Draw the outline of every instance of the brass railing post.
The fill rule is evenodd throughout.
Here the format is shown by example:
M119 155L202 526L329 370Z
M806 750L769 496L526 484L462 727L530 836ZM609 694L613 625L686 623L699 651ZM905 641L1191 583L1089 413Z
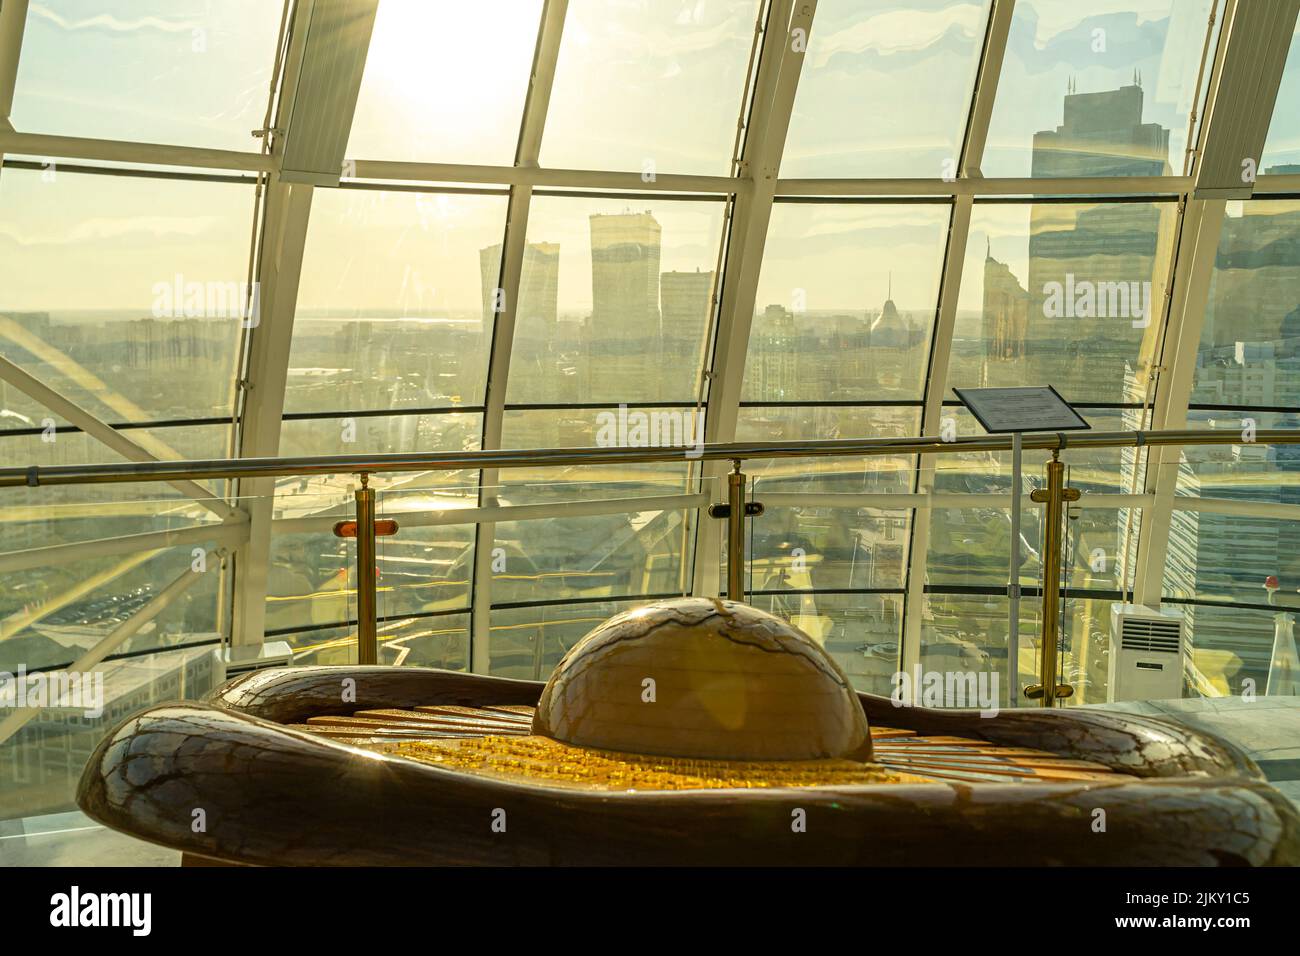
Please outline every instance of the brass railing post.
M360 486L355 492L357 532L357 607L358 611L357 648L357 663L363 665L378 664L377 641L377 575L375 517L375 491L368 486L368 474L363 472L360 476Z
M1061 596L1060 579L1061 575L1064 505L1065 501L1077 501L1081 495L1077 490L1064 487L1064 464L1059 459L1059 451L1054 450L1052 459L1047 466L1047 488L1031 492L1031 500L1038 503L1046 503L1045 530L1043 548L1043 579L1041 645L1039 683L1024 687L1024 696L1030 699L1040 699L1042 707L1052 707L1057 699L1070 697L1074 687L1056 682L1060 606Z
M727 563L727 596L729 600L744 602L744 561L745 553L744 532L746 512L744 497L746 476L741 472L741 461L737 458L733 463L733 472L728 475L728 511L727 538L728 542Z

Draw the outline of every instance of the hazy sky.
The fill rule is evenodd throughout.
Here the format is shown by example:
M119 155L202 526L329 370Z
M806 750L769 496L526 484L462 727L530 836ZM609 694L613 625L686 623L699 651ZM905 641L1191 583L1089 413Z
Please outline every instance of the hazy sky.
M276 0L136 0L109 14L94 0L32 0L12 119L20 130L243 149L257 147L248 132L262 123L280 12ZM549 166L717 174L727 173L758 0L572 0L540 160ZM821 0L793 112L782 174L788 176L934 176L960 142L988 2ZM80 176L8 170L0 178L0 307L27 310L148 308L154 285L179 273L197 282L244 280L253 196L241 187ZM348 152L350 156L495 164L513 161L541 0L382 0ZM1147 119L1169 127L1175 163L1179 161L1210 0L1019 0L983 171L989 175L1027 175L1032 134L1060 123L1062 98L1071 77L1080 91L1114 89L1143 73ZM401 309L418 314L478 307L480 248L501 242L506 204L499 198L319 190L312 221L301 299L304 308ZM892 275L894 300L905 310L933 308L947 212L942 206L780 205L774 211L757 303L789 302L792 288L806 289L808 308L878 309ZM663 227L663 269L714 269L720 237L720 203L536 198L527 238L561 244L560 311L590 308L589 217L593 212L651 211ZM1300 38L1294 44L1264 162L1300 161ZM1008 223L1007 236L1024 242L1025 228ZM1000 212L984 217L995 232Z

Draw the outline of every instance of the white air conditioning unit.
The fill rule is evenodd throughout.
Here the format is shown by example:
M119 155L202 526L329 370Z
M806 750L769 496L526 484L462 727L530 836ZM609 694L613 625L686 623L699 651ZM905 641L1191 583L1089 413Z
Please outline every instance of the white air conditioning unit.
M1108 701L1177 699L1183 696L1185 659L1184 618L1172 612L1157 610L1138 605L1116 603L1111 606L1111 641L1108 670Z

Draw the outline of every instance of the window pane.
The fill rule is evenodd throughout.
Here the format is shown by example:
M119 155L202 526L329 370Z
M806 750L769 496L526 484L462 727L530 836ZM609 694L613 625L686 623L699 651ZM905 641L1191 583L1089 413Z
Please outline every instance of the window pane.
M472 3L454 3L447 0L381 0L376 17L347 151L348 158L495 165L510 165L514 159L540 19L542 0L476 0Z
M737 441L782 441L884 437L911 437L919 434L921 411L918 407L780 406L741 406L737 426ZM866 458L834 457L758 459L745 463L745 471L757 479L756 494L772 492L812 492L892 494L912 492L915 472L915 456L901 454Z
M1263 172L1300 174L1300 21L1295 31L1293 35L1286 64L1277 97L1260 167Z
M759 6L754 0L713 0L704 4L610 3L606 0L571 0L568 6L540 160L547 167L694 174L728 175Z
M610 617L637 606L645 601L607 601L525 608L498 608L491 611L490 652L490 673L495 676L529 680L546 680L562 656L589 632Z
M218 521L217 516L165 482L148 483L116 483L8 488L0 498L0 553L155 531L172 531ZM125 462L122 457L85 433L37 430L37 434L0 434L0 460L8 467L80 465ZM228 426L193 426L182 428L124 430L122 434L135 441L147 436L153 446L173 449L175 458L200 459L226 457ZM38 582L21 577L6 582L6 589L21 605L32 603L42 593ZM222 482L201 483L216 493ZM0 408L5 388L0 383ZM0 599L0 618L5 613Z
M576 199L548 196L532 200L507 399L511 404L673 401L691 403L697 398L724 212L722 202L639 200L635 209L625 199Z
M995 680L997 706L1006 706L1008 697L1007 674L1009 603L1005 596L929 594L924 598L921 631L920 663L924 674L937 673L945 676L945 694L948 682L945 675L976 675L976 698L982 688L987 693L986 699L991 701ZM1021 671L1028 677L1035 669L1030 664L1034 650L1030 635L1037 632L1035 622L1038 603L1021 599ZM945 696L944 706L980 706L980 701L960 700Z
M247 277L253 191L240 185L156 180L9 169L0 180L0 353L101 419L114 423L231 416L233 382L248 294ZM3 394L10 410L39 422L47 413L12 388Z
M97 718L86 717L83 710L46 708L9 739L0 744L0 779L5 780L5 797L0 816L6 820L76 810L75 792L89 758L105 736L131 715L145 708L178 699L200 700L224 680L219 651L209 646L188 650L176 650L106 662L95 669L103 675L104 712ZM22 865L23 848L6 846L7 862ZM30 840L9 840L13 843L33 845ZM177 863L180 854L172 853L171 859ZM42 853L42 862L49 861L48 853Z
M755 592L903 588L909 536L911 510L884 511L865 507L854 509L812 505L767 505L761 518L752 519L748 545L748 587ZM762 484L755 491L755 499L762 501Z
M1143 402L1146 377L1159 338L1176 210L1173 204L1114 202L1101 204L978 204L973 212L950 363L949 384L958 387L1052 385L1070 402L1092 403Z
M1300 414L1259 412L1253 409L1223 410L1200 409L1188 412L1188 426L1235 432L1240 436L1240 444L1187 446L1183 449L1178 463L1177 494L1183 496L1271 502L1291 504L1300 503L1300 448L1295 445L1265 445L1249 440L1252 431L1278 428L1295 430L1300 427Z
M1228 204L1214 268L1197 360L1192 400L1193 404L1300 407L1300 202L1251 201Z
M804 60L781 167L783 177L951 177L955 174L988 17L988 3L918 0L822 0L817 9Z
M1287 679L1270 685L1269 676L1279 628L1283 634L1283 645L1289 644L1294 623L1294 613L1277 614L1271 610L1234 607L1226 599L1223 607L1166 602L1165 608L1180 613L1187 622L1187 646L1194 677L1199 676L1198 684L1212 688L1214 692L1205 696L1240 696L1248 692L1258 696L1270 693L1291 696L1294 692L1293 680ZM1288 678L1292 676L1279 668L1277 676ZM1257 594L1252 600L1262 603Z
M651 435L659 436L659 444L676 445L678 434L689 434L698 427L699 413L695 408L568 408L556 410L507 410L504 417L502 448L524 449L567 447L614 447L647 444ZM686 456L690 449L682 448L680 462L596 465L507 469L501 472L501 495L511 504L672 495L697 491L699 468Z
M1067 0L1021 0L1016 4L981 170L986 176L1037 177L1137 176L1181 174L1211 1L1205 0L1154 0L1135 10L1131 0L1096 0L1085 5Z
M217 637L217 605L222 573L219 559L208 560L196 574L192 549L189 545L68 561L19 572L25 586L0 593L0 672L13 673L20 663L29 668L67 666L159 596L173 581L186 575L195 575L193 582L151 619L113 649L112 654L148 650Z
M779 203L773 210L758 289L742 396L745 400L794 401L922 399L950 213L947 204L835 205L816 203Z
M304 456L338 454L382 454L400 452L456 452L477 449L480 440L482 415L477 413L439 415L343 416L336 418L289 420L283 421L279 453L283 456Z
M900 594L794 594L752 595L748 601L754 606L785 619L817 640L845 672L856 690L886 696L893 691L893 674L898 670L903 598Z
M484 288L495 288L506 209L505 197L448 195L342 189L315 192L297 307L286 397L286 411L340 411L481 405L483 398L494 311Z
M240 150L257 152L261 143L250 134L264 125L282 6L272 0L137 0L106 5L102 0L40 0L29 5L17 80L12 121L17 131Z
M468 670L469 642L469 614L440 615L380 621L378 625L379 664L435 667L452 670ZM294 663L301 665L340 665L356 663L356 629L353 625L317 627L274 635L275 639L289 643L294 652Z
M693 542L690 512L658 508L627 514L584 516L559 515L542 520L512 521L496 523L492 600L494 604L632 595L682 593L691 586L682 564L683 551Z

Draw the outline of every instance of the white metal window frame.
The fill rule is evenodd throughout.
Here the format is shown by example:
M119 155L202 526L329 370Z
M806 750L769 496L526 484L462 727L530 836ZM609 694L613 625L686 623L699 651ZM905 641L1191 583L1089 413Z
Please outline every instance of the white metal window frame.
M500 280L506 306L494 323L483 415L482 448L500 448L514 322L531 198L537 188L646 193L708 193L728 203L731 221L720 269L723 283L710 340L716 344L704 371L708 441L734 439L755 296L772 206L777 197L941 197L953 200L921 415L923 435L938 434L947 384L948 361L973 203L978 197L1077 197L1081 201L1119 196L1178 201L1181 225L1151 419L1154 429L1185 425L1201 325L1223 212L1223 199L1196 199L1195 166L1172 176L1050 179L983 177L980 169L1015 1L992 0L955 179L781 179L778 172L806 46L789 42L797 30L805 42L814 26L817 0L762 0L754 37L761 51L746 94L730 176L678 175L539 167L538 160L568 0L544 0L514 164L497 166L357 160L346 165L357 182L504 187L509 191ZM240 385L242 412L237 448L242 456L274 455L278 447L297 290L314 187L280 180L284 141L298 130L277 130L303 59L304 2L285 0L289 32L278 79L279 98L261 151L239 151L37 134L13 130L10 117L28 0L3 0L0 10L0 160L5 154L183 170L239 172L256 176L260 227L253 244L265 320L249 339ZM159 532L0 554L0 571L18 571L69 558L130 553L208 541L235 552L228 635L235 644L261 642L271 534L325 529L328 519L272 519L273 482L246 482L228 505L211 505L221 520L181 532ZM1140 602L1160 601L1171 513L1175 510L1215 511L1281 520L1300 520L1300 506L1176 497L1178 449L1150 450L1141 493L1088 496L1084 507L1143 509L1133 593ZM472 669L486 670L491 607L490 553L496 521L640 511L650 504L704 512L709 492L597 503L507 506L481 494L477 509L403 516L404 523L477 524L471 607ZM918 662L929 523L932 508L1007 504L1008 496L934 494L932 460L919 455L912 495L791 495L805 503L912 510L902 629L903 664ZM709 521L698 522L693 558L695 593L716 594L720 537ZM82 412L75 425L124 454L146 454L107 425ZM1225 52L1230 44L1250 42L1224 29L1205 80L1207 104L1224 81ZM1258 197L1300 194L1300 175L1260 175L1252 191ZM1206 111L1195 155L1237 130ZM27 389L75 414L73 403L40 382ZM1214 13L1230 24L1239 0L1220 0ZM1300 0L1265 0L1293 19ZM724 469L706 469L700 489L709 489ZM481 489L495 487L496 474L483 472ZM25 373L16 368L0 370L17 383ZM1261 84L1280 83L1281 64ZM335 116L327 121L351 124L351 116Z

